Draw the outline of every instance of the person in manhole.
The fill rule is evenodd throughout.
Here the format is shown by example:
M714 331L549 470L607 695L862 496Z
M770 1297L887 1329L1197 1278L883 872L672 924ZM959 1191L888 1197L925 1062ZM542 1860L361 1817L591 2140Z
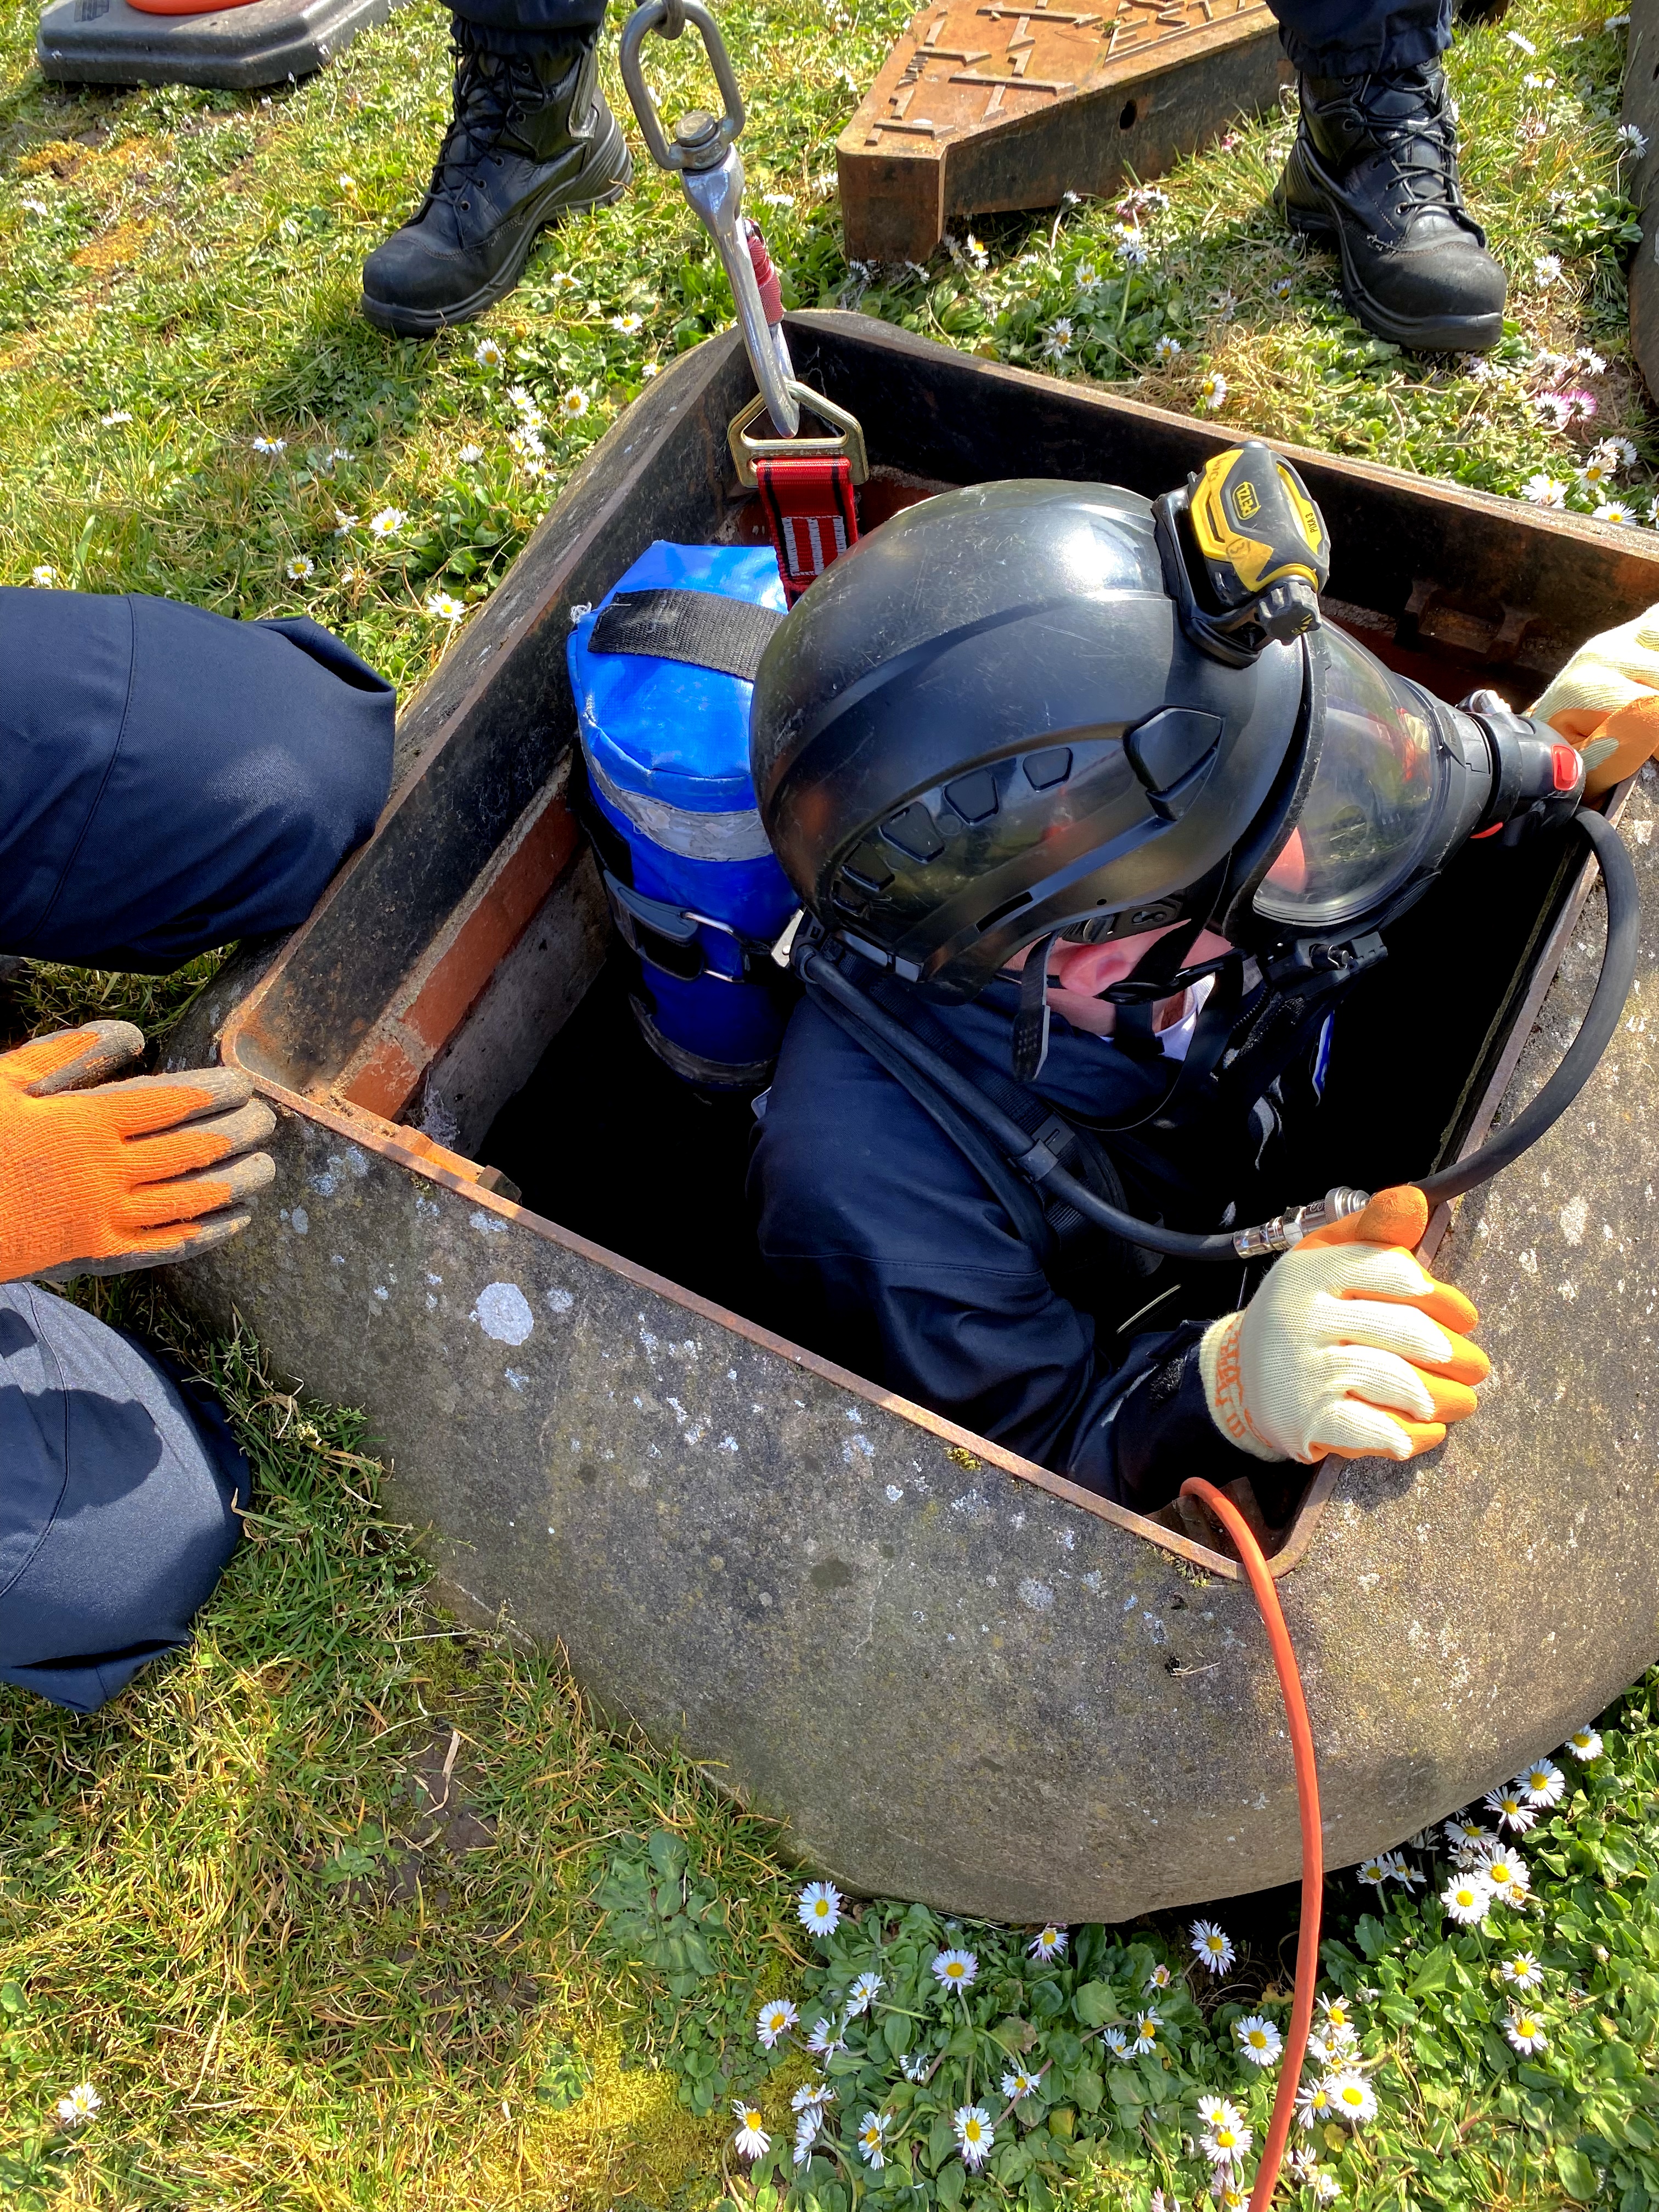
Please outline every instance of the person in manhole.
M1300 89L1301 125L1274 198L1292 228L1337 249L1346 303L1369 330L1407 349L1486 350L1500 338L1506 280L1464 205L1458 176L1455 121L1439 58L1450 41L1451 1L1269 0ZM481 315L516 286L538 232L563 217L615 201L632 177L628 146L598 82L597 55L605 0L453 0L453 110L422 201L410 219L368 256L362 271L363 311L374 324L401 337L423 337Z
M762 1254L791 1300L791 1331L848 1366L1121 1504L1156 1512L1190 1475L1252 1482L1269 1522L1279 1521L1326 1455L1411 1459L1474 1410L1486 1358L1468 1340L1475 1310L1414 1259L1430 1212L1419 1189L1338 1194L1332 1216L1262 1273L1242 1266L1231 1235L1357 1173L1319 1115L1332 1067L1378 1018L1351 996L1384 966L1384 936L1474 836L1554 836L1577 807L1585 771L1631 773L1659 738L1659 634L1650 617L1585 646L1523 721L1488 690L1455 710L1394 674L1319 612L1307 577L1293 605L1276 585L1221 617L1195 597L1190 517L1212 476L1271 500L1261 447L1214 460L1195 491L1158 507L1108 486L1008 482L934 497L886 523L815 585L769 640L755 679L750 745L759 817L800 900L787 951L805 986L764 1100L749 1174ZM1159 1255L1097 1226L1041 1178L1042 1148L1097 1201L1213 1249ZM1383 1097L1365 1143L1401 1173L1419 1168ZM1397 1037L1397 1083L1411 1086L1427 1034ZM1415 1012L1416 982L1395 967L1396 1006ZM1481 867L1514 866L1508 845L1486 844Z
M234 1547L251 1478L221 1408L161 1358L47 1287L46 1283L191 1260L239 1232L274 1168L259 1146L275 1124L243 1073L222 1067L134 1077L145 1039L131 1023L98 1020L0 1052L0 1679L77 1711L94 1711L154 1656L180 1644ZM242 623L161 599L0 588L0 955L161 974L210 948L290 928L304 919L343 858L368 836L390 787L394 690L330 634L304 618Z

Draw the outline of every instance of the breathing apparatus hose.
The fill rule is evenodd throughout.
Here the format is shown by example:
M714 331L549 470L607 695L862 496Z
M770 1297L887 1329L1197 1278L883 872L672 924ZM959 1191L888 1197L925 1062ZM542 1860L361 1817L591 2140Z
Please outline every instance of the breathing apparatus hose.
M1487 1180L1522 1154L1559 1120L1584 1087L1616 1029L1634 980L1639 941L1639 894L1632 866L1615 829L1599 813L1585 809L1572 817L1597 860L1607 896L1607 935L1601 973L1580 1030L1551 1077L1530 1103L1499 1133L1461 1161L1417 1181L1431 1205L1456 1197ZM1105 1201L1058 1164L1051 1152L855 986L822 950L813 949L799 964L799 973L915 1067L962 1113L981 1127L1031 1182L1064 1200L1096 1226L1126 1241L1176 1259L1215 1262L1255 1255L1250 1232L1189 1233L1148 1222Z
M1322 1838L1315 1753L1306 1703L1286 1623L1267 1561L1243 1513L1222 1492L1196 1476L1182 1483L1181 1495L1202 1504L1231 1537L1263 1620L1285 1706L1294 1759L1302 1841L1302 1901L1292 2007L1270 2124L1251 2193L1249 2212L1264 2212L1273 2197L1291 2125L1310 2027L1317 1978L1323 1879Z
M1589 841L1601 876L1607 902L1607 941L1597 984L1577 1033L1549 1079L1526 1108L1497 1135L1462 1159L1417 1182L1431 1205L1455 1198L1492 1177L1530 1148L1564 1114L1587 1083L1616 1030L1635 978L1640 933L1639 891L1632 864L1616 829L1599 812L1581 809L1571 823Z

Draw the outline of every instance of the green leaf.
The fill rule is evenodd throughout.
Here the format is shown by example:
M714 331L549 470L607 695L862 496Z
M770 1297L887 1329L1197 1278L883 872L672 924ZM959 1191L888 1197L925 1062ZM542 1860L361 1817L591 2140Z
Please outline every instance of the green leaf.
M1452 1986L1456 1978L1455 1955L1449 1943L1443 1943L1430 1951L1407 1985L1408 1992L1412 1996L1420 1996Z
M1553 2154L1555 2167L1563 2186L1569 2197L1577 2203L1590 2203L1597 2194L1595 2172L1589 2159L1576 2148L1561 2144L1556 2147Z
M1374 1915L1365 1914L1360 1917L1354 1929L1354 1940L1368 1960L1375 1962L1389 1947L1388 1931L1383 1923Z
M1097 2028L1119 2021L1123 2016L1115 1995L1109 1984L1098 1981L1091 1981L1077 1990L1073 2000L1073 2009L1080 2023L1090 2028Z

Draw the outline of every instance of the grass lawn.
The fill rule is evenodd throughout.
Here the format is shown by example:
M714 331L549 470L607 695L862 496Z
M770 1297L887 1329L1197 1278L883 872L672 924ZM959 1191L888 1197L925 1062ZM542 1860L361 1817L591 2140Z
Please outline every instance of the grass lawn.
M1245 2055L1240 2023L1288 2017L1287 1906L1278 1898L1215 1910L1236 1960L1213 1977L1194 1959L1184 1920L1068 1933L1065 1948L878 1903L808 1935L775 1833L729 1808L690 1770L598 1728L553 1659L457 1629L427 1605L414 1538L380 1510L381 1472L360 1419L290 1400L246 1343L202 1344L132 1280L90 1294L216 1382L255 1465L257 1510L194 1646L89 1723L0 1692L0 2203L257 2208L641 2207L797 2204L1190 2206L1209 2174L1200 2095L1223 2094L1259 2144L1273 2078ZM243 616L309 611L410 687L495 584L583 452L661 362L726 321L724 283L675 190L647 169L623 204L544 240L520 291L483 324L425 346L388 343L355 313L358 263L416 198L447 107L443 17L418 0L315 80L265 100L178 90L60 97L32 69L33 9L0 9L0 580L167 592ZM1295 248L1262 206L1291 126L1269 117L1124 204L986 223L923 270L848 269L838 243L831 143L907 10L891 1L780 0L721 10L754 104L744 153L792 304L847 302L999 358L1127 385L1158 403L1497 490L1650 520L1659 435L1626 350L1620 253L1632 233L1616 123L1623 38L1563 0L1526 0L1455 53L1472 199L1511 276L1512 328L1488 362L1417 363L1364 337L1334 300L1330 263ZM1352 2009L1313 2074L1357 2077L1359 2121L1314 2114L1297 2200L1372 2208L1659 2204L1659 1738L1653 1682L1638 1686L1509 1819L1524 1861L1478 1923L1460 1930L1440 1895L1458 1873L1443 1832L1331 1887L1326 1996ZM0 1034L119 1012L161 1030L205 969L160 982L35 965L0 989ZM826 2055L836 2099L799 2169L792 2100ZM753 2172L732 2147L732 2099L753 2103L770 2148ZM691 41L650 58L671 112L692 88ZM996 2140L982 2167L965 2162L952 2115L981 2106ZM763 1999L799 2009L769 2050L755 2031ZM975 1961L958 1994L933 1969L948 1949ZM80 2083L102 2100L85 2122L55 2117ZM879 2168L859 2148L866 2112L878 2120ZM823 2017L843 2047L801 2047Z

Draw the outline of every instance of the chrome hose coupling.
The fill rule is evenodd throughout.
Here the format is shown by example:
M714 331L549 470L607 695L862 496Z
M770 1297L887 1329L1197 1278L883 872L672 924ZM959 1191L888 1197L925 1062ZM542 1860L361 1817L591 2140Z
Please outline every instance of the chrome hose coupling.
M1309 1233L1362 1211L1370 1203L1371 1194L1347 1186L1337 1186L1328 1191L1323 1198L1290 1210L1264 1224L1240 1231L1233 1237L1234 1249L1241 1258L1248 1260L1277 1255L1290 1250Z

